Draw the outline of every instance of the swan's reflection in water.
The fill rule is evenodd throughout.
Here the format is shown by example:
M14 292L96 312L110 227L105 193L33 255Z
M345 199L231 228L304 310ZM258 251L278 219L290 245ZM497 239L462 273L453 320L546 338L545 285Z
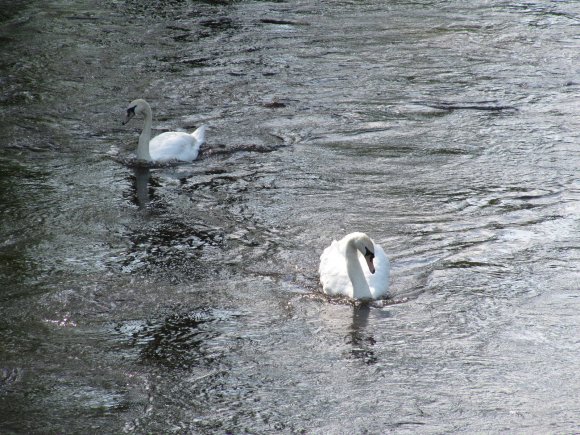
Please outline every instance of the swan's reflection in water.
M392 316L391 312L376 304L383 301L362 302L343 299L336 299L332 301L325 299L327 305L319 311L318 315L323 322L325 328L335 339L339 339L346 345L343 350L343 356L349 359L356 359L368 365L377 363L381 357L375 353L375 344L378 351L385 345L375 338L375 331L379 337L384 337L383 331L376 331L377 325L384 325L383 320Z
M207 224L201 220L192 219L190 214L182 213L176 208L163 183L165 174L158 172L158 168L152 168L142 165L135 165L128 177L129 186L125 195L126 199L138 207L135 223L126 227L124 234L127 245L116 258L123 272L128 273L154 274L155 279L164 279L173 284L203 277L210 273L215 273L215 267L208 268L207 264L215 264L215 258L223 252L224 232L220 226ZM204 257L207 246L215 256L206 262Z
M138 166L134 168L134 201L140 209L144 209L152 199L154 192L153 190L149 191L150 172L150 168L146 167Z
M373 364L377 362L377 358L373 349L376 342L372 334L367 333L366 328L367 328L371 307L367 303L353 306L352 321L349 332L348 342L352 347L350 354L356 358L361 360L367 364Z

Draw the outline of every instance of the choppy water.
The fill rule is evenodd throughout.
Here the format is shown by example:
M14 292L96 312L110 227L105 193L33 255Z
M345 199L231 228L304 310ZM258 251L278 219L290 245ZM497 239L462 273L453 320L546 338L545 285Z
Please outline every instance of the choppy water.
M579 167L580 5L576 2L449 1L325 2L64 1L23 1L4 3L1 18L0 179L0 431L4 433L438 433L461 432L570 433L580 431L580 282ZM359 308L319 298L318 257L331 240L354 230L363 230L380 242L392 259L392 300L398 304ZM145 97L154 109L154 128L190 130L204 122L210 126L204 157L190 165L145 169L130 165L141 123L120 124L127 102Z

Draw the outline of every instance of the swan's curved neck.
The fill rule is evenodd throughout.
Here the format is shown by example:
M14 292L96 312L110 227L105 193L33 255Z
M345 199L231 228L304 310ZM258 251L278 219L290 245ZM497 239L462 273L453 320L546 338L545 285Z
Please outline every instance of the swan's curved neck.
M358 299L370 299L372 296L367 280L362 269L359 257L359 252L355 244L354 240L350 240L346 245L345 254L347 270L348 275L353 287L353 298Z
M152 118L152 113L150 107L146 107L144 111L144 124L142 133L139 137L139 141L137 151L137 158L143 160L152 161L152 159L149 150L149 143L151 138Z

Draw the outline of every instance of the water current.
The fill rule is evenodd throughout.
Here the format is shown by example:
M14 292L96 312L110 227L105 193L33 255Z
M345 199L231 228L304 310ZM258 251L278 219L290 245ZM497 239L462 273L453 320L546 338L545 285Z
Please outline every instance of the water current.
M315 433L319 434L392 433L572 433L580 431L580 147L580 4L575 1L345 1L19 0L2 2L0 14L0 433ZM322 297L317 271L320 253L331 241L353 231L365 231L385 248L392 262L391 297L379 305L356 305ZM135 98L146 98L153 108L155 132L209 127L202 157L193 163L150 168L137 166L133 157L142 121L120 125L126 105Z

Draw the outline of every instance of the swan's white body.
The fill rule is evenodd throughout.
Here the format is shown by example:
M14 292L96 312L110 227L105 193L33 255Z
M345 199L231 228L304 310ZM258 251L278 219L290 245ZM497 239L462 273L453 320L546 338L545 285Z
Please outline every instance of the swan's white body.
M153 161L164 161L177 160L189 162L195 160L199 153L199 147L204 143L205 130L206 126L201 126L190 134L183 132L166 132L159 135L150 140L149 145L149 153Z
M138 114L142 114L144 118L144 123L143 130L139 138L139 144L137 150L137 159L153 162L181 161L190 162L196 159L199 153L199 149L205 140L205 125L200 127L190 134L183 132L165 132L151 139L152 113L150 106L144 99L138 99L131 102L127 109L126 117L124 123L125 124L134 116Z
M333 241L331 245L324 250L320 258L319 273L324 292L332 296L341 295L354 299L378 299L388 294L389 286L390 262L383 249L372 241L365 233L350 233L339 241Z

